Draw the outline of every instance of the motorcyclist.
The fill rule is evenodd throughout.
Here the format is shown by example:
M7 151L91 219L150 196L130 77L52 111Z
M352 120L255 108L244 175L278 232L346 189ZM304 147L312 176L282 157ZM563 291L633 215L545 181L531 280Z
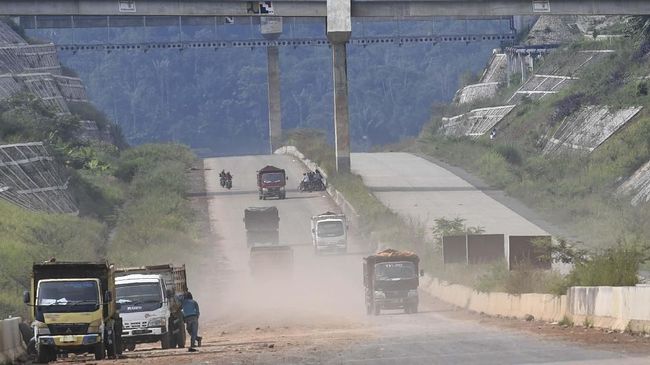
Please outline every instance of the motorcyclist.
M230 172L231 171L229 171L225 173L225 178L228 180L232 180L232 176Z
M222 188L223 187L225 186L226 176L225 170L221 169L223 170L219 173L220 184Z

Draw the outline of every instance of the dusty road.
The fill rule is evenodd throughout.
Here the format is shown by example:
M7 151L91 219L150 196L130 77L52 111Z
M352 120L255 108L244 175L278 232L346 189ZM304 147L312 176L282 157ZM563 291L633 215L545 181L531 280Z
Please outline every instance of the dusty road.
M202 307L201 330L205 340L199 352L191 354L181 349L164 351L141 345L135 352L127 352L124 359L110 362L116 364L527 364L647 364L650 359L624 353L625 348L601 349L539 335L516 328L481 323L475 318L460 316L448 306L423 296L419 314L407 315L397 312L377 316L365 316L361 271L361 258L365 250L357 241L348 255L315 257L310 246L309 217L335 207L327 197L317 193L300 193L295 190L302 173L303 166L286 156L251 156L208 159L205 163L211 225L219 236L214 243L214 269L205 269L206 280L195 280L191 288ZM292 280L280 282L265 278L250 278L243 220L244 207L276 205L281 215L280 228L280 242L294 245L296 266ZM287 199L259 201L255 187L255 171L269 163L288 170L289 180ZM218 186L217 174L222 168L233 172L234 188L229 192Z

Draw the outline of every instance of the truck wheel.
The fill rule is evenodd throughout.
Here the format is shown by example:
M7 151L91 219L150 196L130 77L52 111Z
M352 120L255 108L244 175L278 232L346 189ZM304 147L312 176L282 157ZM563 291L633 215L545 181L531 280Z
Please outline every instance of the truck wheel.
M372 308L370 304L366 304L366 313L367 315L371 315L372 313Z
M407 314L411 314L412 312L412 306L410 304L406 304L404 308L404 312Z
M136 345L135 343L127 343L129 344L125 344L125 348L126 350L131 352L135 351Z
M381 310L380 306L375 303L374 308L374 315L376 316L380 315L381 311Z
M102 360L106 357L105 340L106 339L102 339L102 341L95 345L94 354L95 360Z
M115 359L117 355L117 347L116 334L114 330L110 328L108 329L107 329L105 334L105 338L107 341L106 347L107 355L109 359Z
M48 363L51 361L56 361L57 357L55 352L52 348L42 346L44 347L39 347L39 349L37 353L37 363Z
M418 313L418 304L416 303L411 306L411 313L413 314Z
M167 349L171 348L171 334L168 330L166 333L161 336L161 348L163 349Z
M280 195L280 199L285 199L286 198L286 194L284 193Z

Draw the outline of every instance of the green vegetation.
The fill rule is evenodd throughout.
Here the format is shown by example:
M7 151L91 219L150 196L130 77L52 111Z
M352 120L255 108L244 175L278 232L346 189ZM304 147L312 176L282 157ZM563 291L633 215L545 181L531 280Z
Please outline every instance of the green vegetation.
M63 173L69 176L70 190L79 207L79 216L30 212L0 200L0 318L10 315L24 315L24 306L20 300L22 291L28 288L31 262L47 260L54 256L58 261L107 259L119 266L141 265L165 262L189 263L201 256L200 238L193 208L185 196L189 187L187 172L196 159L188 148L177 144L153 144L130 148L119 148L112 144L84 141L79 138L79 121L82 114L88 117L102 117L89 105L73 107L79 114L60 116L50 112L38 99L26 94L0 102L0 139L1 143L35 141L45 141L52 148L55 157L64 167ZM111 124L104 119L103 128L110 128ZM116 141L123 141L118 129Z
M28 287L32 261L42 261L54 257L60 260L91 260L103 256L108 233L107 226L95 220L67 215L38 213L30 212L0 200L0 318L5 318L10 314L16 315L24 312L21 297L21 292Z
M585 247L607 248L620 241L647 243L650 236L650 226L646 224L650 216L648 206L631 207L627 197L616 196L615 191L622 181L650 159L650 100L644 78L650 71L650 63L646 57L639 57L638 53L647 43L647 39L637 33L633 38L607 42L582 41L557 51L544 59L540 67L560 67L579 50L606 46L617 51L585 69L577 82L568 89L535 102L524 102L500 123L498 138L493 141L485 137L475 140L467 138L451 138L438 134L441 113L437 113L430 125L424 128L418 141L405 150L426 154L462 168L479 176L492 186L500 188L541 213L545 219L580 237ZM639 115L590 154L541 155L541 150L547 137L559 127L562 120L585 105L608 105L614 109L631 106L644 106Z

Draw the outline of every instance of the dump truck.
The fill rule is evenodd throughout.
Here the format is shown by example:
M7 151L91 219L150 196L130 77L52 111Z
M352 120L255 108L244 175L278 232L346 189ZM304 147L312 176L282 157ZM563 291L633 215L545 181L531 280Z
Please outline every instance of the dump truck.
M251 248L249 263L251 274L255 277L268 279L269 278L282 278L291 277L293 270L293 250L290 246L282 245L274 246L255 246Z
M312 240L314 251L317 255L326 252L332 252L345 253L347 250L347 230L348 226L345 214L339 214L328 211L322 214L311 217L311 226Z
M285 189L287 178L285 170L272 166L268 165L257 172L257 183L259 194L259 199L264 200L270 197L276 197L279 199L286 199L286 191Z
M244 210L244 221L246 232L247 242L248 248L257 245L277 245L279 241L279 222L280 220L278 210L275 206L270 207L249 207Z
M114 358L122 352L121 340L122 324L118 311L119 306L116 302L114 278L114 266L106 262L52 262L35 263L32 268L30 291L24 292L23 299L30 308L37 358L38 362L56 361L58 353L94 353L95 359L100 360L106 357Z
M137 344L160 342L162 349L181 348L185 347L186 339L184 327L184 319L181 311L182 307L182 298L188 292L185 265L175 267L171 264L127 268L121 268L116 271L117 276L115 281L117 301L121 307L121 315L123 323L122 338L124 348L130 351L134 350Z
M363 270L365 293L365 301L367 313L379 315L382 309L403 309L407 313L416 313L418 309L418 294L419 278L418 274L419 258L415 253L408 251L399 251L391 249L386 249L363 259Z

